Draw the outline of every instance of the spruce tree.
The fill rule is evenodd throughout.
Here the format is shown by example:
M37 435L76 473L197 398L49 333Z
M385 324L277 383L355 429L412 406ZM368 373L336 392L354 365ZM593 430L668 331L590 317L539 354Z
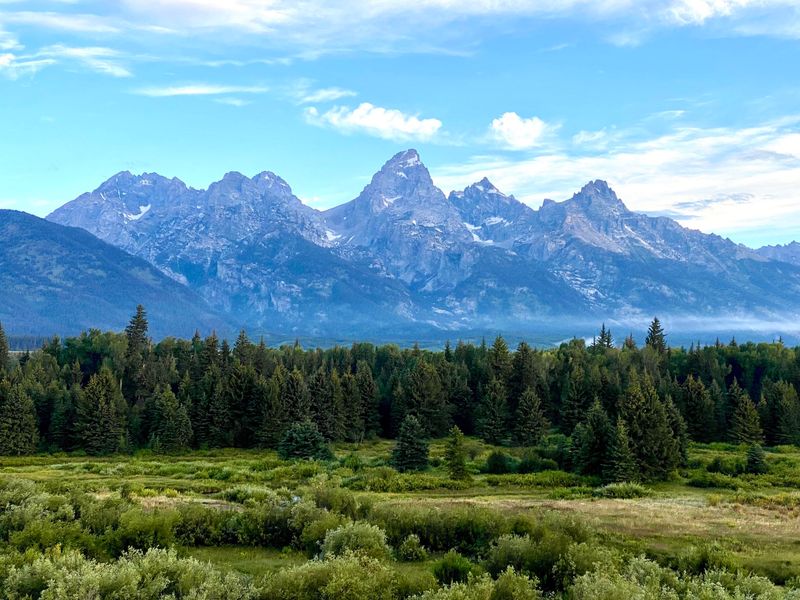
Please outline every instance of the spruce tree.
M206 443L211 448L221 448L230 447L233 443L233 429L231 419L231 411L229 403L229 397L224 380L220 380L211 395L208 401L208 426Z
M745 472L751 474L766 474L769 470L766 458L766 454L763 449L759 444L751 444L747 450Z
M13 385L4 380L0 385L0 455L11 455L15 456L31 454L35 452L38 441L38 433L36 413L34 403L19 384Z
M640 381L638 377L633 377L620 403L620 415L624 420L627 427L631 449L636 459L639 471L644 479L663 479L671 471L679 465L681 460L679 446L674 437L665 407L648 377Z
M125 426L126 406L117 382L109 368L103 367L98 374L92 376L88 384L79 397L76 407L75 428L76 433L75 442L89 454L96 455L114 453L123 448L126 430Z
M171 389L167 388L156 395L154 424L151 435L151 444L164 452L177 452L187 449L191 442L193 434L190 420L185 406L181 404Z
M677 466L686 466L688 463L688 451L689 437L686 422L675 405L671 398L667 398L664 404L666 409L668 423L674 440L678 459Z
M528 388L523 392L518 405L515 418L515 441L518 445L528 447L535 446L540 443L548 428L549 424L545 416L539 397L532 388Z
M301 372L295 368L284 378L281 393L283 398L283 402L287 409L289 422L301 422L311 418L311 414L309 393L304 378Z
M662 355L667 349L665 332L658 318L656 316L649 327L647 336L645 342L645 346L652 348Z
M731 441L740 444L760 444L763 440L763 434L758 413L748 393L739 386L735 378L728 390L728 403L732 410L729 435Z
M604 480L610 483L615 482L634 482L639 480L638 468L636 460L631 449L626 426L622 418L618 418L616 425L612 430L609 447L603 472Z
M372 370L366 361L362 360L357 363L356 379L362 404L362 410L365 435L370 438L377 436L380 430L379 400L377 387L372 374Z
M513 357L511 378L509 386L510 408L512 412L516 410L518 404L524 392L529 389L536 390L537 378L534 352L528 344L524 342L520 342Z
M489 363L491 370L492 376L500 381L507 387L512 371L513 364L511 355L507 344L502 336L497 336L488 352L489 354Z
M572 444L574 456L573 463L581 474L588 475L601 475L607 459L606 454L610 445L611 433L611 425L607 415L599 400L595 400L583 421L577 425L572 435Z
M319 368L310 378L308 384L311 412L311 418L317 425L320 432L327 441L332 441L336 439L335 434L335 417L333 399L333 393L330 376L323 368Z
M420 360L416 364L410 374L404 388L407 394L406 401L406 407L409 412L416 414L429 436L438 437L446 434L451 422L451 418L447 401L438 372L434 366L424 360Z
M508 413L506 391L504 384L499 379L492 379L484 394L483 400L480 407L479 422L479 429L481 437L488 443L498 445L504 442L507 438L509 414Z
M585 416L593 400L587 387L585 379L585 373L582 367L578 366L570 371L565 388L565 395L562 402L561 413L561 420L562 428L565 434L571 434L574 428Z
M365 436L363 404L359 386L356 377L350 373L345 373L341 379L341 394L343 405L343 411L344 439L350 442L361 442Z
M458 480L469 479L469 473L466 466L466 460L467 456L465 446L465 438L463 433L457 426L453 426L447 439L445 449L445 463L451 479Z
M429 449L425 430L415 415L408 415L402 423L392 457L392 465L401 472L427 469Z
M8 340L5 332L3 328L2 322L0 322L0 378L6 372L8 371L10 363L10 350Z
M716 427L715 416L715 407L711 394L702 381L690 375L686 380L682 387L684 400L686 419L689 434L693 440L700 442L708 442L713 439Z
M329 460L333 456L324 438L314 423L308 419L301 422L293 423L285 432L278 446L278 452L280 457L285 460L300 459Z
M288 410L285 404L281 390L286 373L282 366L273 372L264 389L265 394L263 400L264 404L263 421L260 429L257 435L257 439L260 446L270 448L276 448L290 424Z

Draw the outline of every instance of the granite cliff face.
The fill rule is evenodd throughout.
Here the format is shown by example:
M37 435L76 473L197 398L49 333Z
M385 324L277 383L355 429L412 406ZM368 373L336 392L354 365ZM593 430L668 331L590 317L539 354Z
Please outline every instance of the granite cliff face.
M306 334L329 333L355 335L365 332L391 334L410 329L524 328L559 317L587 319L643 317L654 313L704 317L720 314L787 315L800 313L800 269L787 250L755 251L722 238L687 229L670 219L631 212L604 181L591 181L566 202L545 201L538 211L499 191L487 178L448 196L438 189L416 151L408 150L393 156L354 200L321 213L304 205L281 178L267 171L252 178L232 172L206 190L193 190L177 179L121 173L49 215L52 222L80 227L146 261L204 298L210 306L240 324Z

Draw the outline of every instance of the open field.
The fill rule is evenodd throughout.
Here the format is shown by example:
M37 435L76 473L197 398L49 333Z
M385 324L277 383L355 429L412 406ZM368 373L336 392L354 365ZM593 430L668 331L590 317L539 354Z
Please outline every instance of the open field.
M426 542L423 513L461 514L453 519L487 519L490 539L520 528L515 518L530 524L549 523L558 531L581 530L572 537L629 557L641 555L682 572L715 565L763 576L782 586L800 577L800 510L800 449L784 447L768 454L769 474L730 476L707 471L714 458L731 464L744 459L743 449L723 444L691 446L689 466L666 482L644 487L643 496L616 498L593 479L556 471L525 474L487 474L482 471L492 447L469 439L471 480L459 482L450 479L442 463L443 443L431 445L431 467L424 473L400 474L386 466L393 444L384 440L358 445L338 444L330 462L285 462L269 451L219 450L164 457L142 452L135 455L91 458L71 454L0 459L0 484L6 490L28 486L29 494L47 494L51 505L80 496L83 509L90 505L166 520L175 531L159 531L162 525L140 524L141 530L124 538L135 546L175 546L180 556L197 558L224 572L242 573L258 582L283 569L299 566L319 553L326 532L353 518L379 525L387 531L389 543L396 547L408 533L417 533ZM309 499L326 513L307 518L320 524L313 533L298 527L295 532L199 536L194 544L179 523L195 510L214 513L222 519L255 514L264 506L279 507L283 498L292 505L303 501ZM48 547L48 539L65 547L75 546L104 561L114 557L113 543L90 543L74 532L65 535L63 520L48 518L56 528L48 534L28 524L13 532L7 523L3 526L4 544L21 551ZM434 585L433 568L450 546L447 540L428 542L429 551L423 559L411 562L390 561L396 575L422 589ZM477 571L484 569L491 541L474 532L460 540L462 553L470 557ZM262 519L256 529L267 527Z

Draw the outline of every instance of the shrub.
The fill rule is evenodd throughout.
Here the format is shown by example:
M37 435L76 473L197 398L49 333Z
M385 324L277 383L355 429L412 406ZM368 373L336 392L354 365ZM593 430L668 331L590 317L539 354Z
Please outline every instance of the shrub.
M625 499L640 498L648 496L652 493L639 483L628 483L612 483L594 490L593 495L600 498Z
M485 472L496 475L514 473L516 465L513 458L506 453L501 451L494 451L488 456L485 468Z
M454 550L450 550L438 561L433 565L433 573L439 583L447 585L466 582L470 574L474 571L475 565L462 555Z
M423 561L427 559L428 554L427 551L421 543L419 536L416 534L409 534L397 548L396 554L398 559L402 561L411 562Z
M169 548L173 543L175 537L174 533L175 527L180 518L176 511L168 510L153 512L146 512L141 509L132 509L120 515L119 526L115 533L112 545L119 553L128 549L147 550L153 548Z
M380 561L361 555L347 554L320 561L310 561L302 565L278 571L267 580L261 595L262 600L395 600L397 583L392 573L387 566Z
M543 458L538 455L538 453L531 451L527 451L517 466L516 471L521 474L537 473L544 471L554 471L559 470L559 465L555 460L548 458Z
M327 533L322 546L322 557L341 556L348 552L366 556L377 559L382 559L387 557L389 553L389 548L386 542L386 534L380 527L362 522L357 522L344 525Z

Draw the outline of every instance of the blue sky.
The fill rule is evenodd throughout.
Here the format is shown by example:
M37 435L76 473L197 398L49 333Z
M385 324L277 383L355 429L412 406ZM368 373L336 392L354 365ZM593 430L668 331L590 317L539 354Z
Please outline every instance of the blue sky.
M353 198L388 157L406 147L417 147L438 185L448 192L487 176L500 188L537 207L544 198L565 199L590 179L607 179L631 209L674 217L686 225L752 245L787 242L800 237L800 8L796 0L374 0L362 3L351 0L0 0L0 206L43 215L121 170L177 176L195 187L204 187L232 169L251 175L269 169L283 176L302 200L321 209Z

